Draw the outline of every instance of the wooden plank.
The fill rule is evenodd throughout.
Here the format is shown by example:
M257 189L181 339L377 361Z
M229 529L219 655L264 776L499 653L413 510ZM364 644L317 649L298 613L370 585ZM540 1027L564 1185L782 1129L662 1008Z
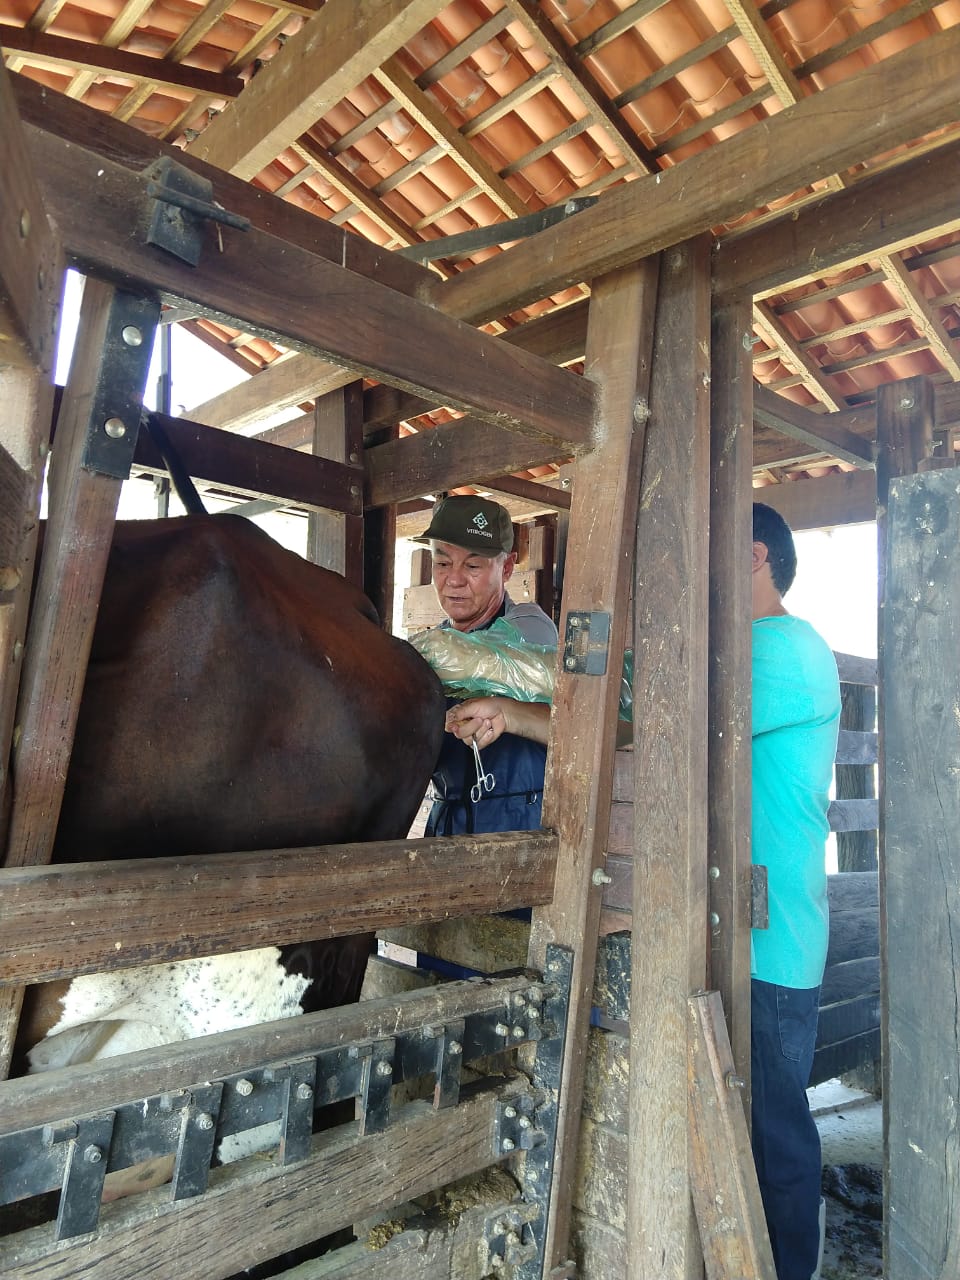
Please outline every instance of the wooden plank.
M835 915L839 912L872 908L876 913L879 908L879 887L876 869L860 872L846 872L828 875L828 898L831 914Z
M645 180L626 184L606 193L603 200L560 227L551 228L463 274L432 286L432 295L446 312L479 323L728 221L810 183L958 119L955 85L960 77L960 31L951 28L926 39L854 76L808 97L744 131Z
M873 1063L880 1059L881 1051L881 1034L878 1029L842 1042L827 1046L820 1050L815 1051L810 1080L811 1087Z
M725 1280L737 1276L749 1276L761 1280L777 1280L740 1091L728 1083L736 1071L726 1033L722 1006L717 991L691 996L688 1002L689 1053L687 1083L690 1100L690 1146L694 1174L692 1190L707 1280Z
M272 363L246 380L191 409L190 414L200 421L214 427L235 431L258 424L273 413L334 392L355 381L356 373L340 365L311 355L298 353ZM272 441L297 449L312 438L312 422L309 431L303 423L297 429L286 423L271 431ZM278 431L283 431L283 439L276 438Z
M872 522L876 519L877 475L868 471L858 471L782 484L765 486L758 491L761 499L780 513L794 531Z
M847 831L861 831L877 829L879 821L878 800L874 799L853 799L832 801L828 808L828 818L831 830L836 832Z
M821 1005L819 1012L817 1044L824 1047L880 1027L880 988L874 991L856 995L852 998Z
M322 355L352 369L413 390L441 393L446 402L506 427L547 439L563 439L574 452L589 445L592 436L593 388L581 378L439 314L431 308L252 228L247 234L223 232L222 251L206 254L202 271L130 238L127 231L140 215L146 180L119 166L29 127L37 172L49 208L69 236L64 252L75 265L134 287L156 286L164 296L187 300L203 312L241 321L246 329ZM274 302L279 293L285 299L280 315ZM315 306L318 295L329 302L322 309ZM212 248L218 233L208 228Z
M873 730L876 720L877 697L875 687L855 684L841 685L841 715L835 775L837 799L876 797L876 775L874 767L878 760L878 736ZM862 872L877 869L878 835L872 831L839 833L837 839L838 869L843 872Z
M631 1152L628 1227L631 1276L662 1276L663 1259L669 1258L672 1276L693 1279L700 1275L701 1261L689 1196L693 1176L686 1124L677 1120L687 1114L688 995L704 988L706 960L705 931L707 913L708 555L710 492L710 282L708 242L704 238L670 250L663 257L651 386L651 416L645 441L636 550L634 657L634 701L645 713L634 719L635 792L645 800L634 807L633 935L644 940L632 953L630 1107ZM669 1181L661 1176L664 1165L672 1170Z
M879 912L876 906L832 912L831 930L826 962L828 966L879 954Z
M612 625L605 675L558 673L551 719L549 768L544 799L544 825L559 832L558 868L553 904L533 914L530 961L536 967L551 942L574 949L572 993L559 1098L558 1133L546 1244L546 1269L566 1260L572 1187L583 1086L584 1065L601 901L592 873L603 864L609 818L618 701L625 635L630 555L624 553L636 518L657 282L657 263L646 262L593 282L586 374L598 387L597 448L578 465L570 517L564 598L565 609L607 612Z
M716 255L715 276L717 290L724 294L752 293L762 297L858 264L881 250L894 252L960 228L960 142L954 141L916 158L908 158L876 175L869 172L843 191L833 193L773 221L722 238Z
M235 435L182 418L153 413L152 417L159 419L190 476L247 496L279 498L307 508L360 514L362 502L360 492L351 492L351 485L358 485L355 468L324 458L313 458L276 445ZM148 433L143 432L138 439L134 457L134 468L167 475L167 468Z
M747 339L751 330L749 302L720 303L714 307L711 340L710 585L708 805L710 863L708 908L718 922L710 931L708 986L719 990L738 1076L750 1082L750 971L751 887L750 846L744 835L751 823L750 691L751 685L750 625L751 601L749 562L752 533L751 429L753 381Z
M253 178L287 146L375 70L433 18L443 6L442 0L328 0L326 6L288 39L259 75L249 82L241 100L217 116L192 145L193 154L246 180Z
M362 933L374 929L449 917L455 902L457 915L497 912L550 901L557 847L556 837L537 832L461 839L376 842L302 849L7 869L0 874L1 986L222 952L233 949Z
M456 1107L434 1110L429 1103L410 1103L386 1132L357 1139L353 1131L315 1136L311 1155L301 1163L279 1167L266 1160L244 1161L211 1171L207 1192L193 1199L172 1201L166 1187L104 1206L97 1234L51 1245L49 1224L0 1243L0 1275L7 1280L64 1280L84 1272L122 1280L136 1280L148 1273L168 1274L172 1257L181 1280L221 1280L283 1251L294 1249L358 1220L488 1166L495 1157L493 1146L497 1102L516 1093L519 1086L512 1084L487 1092Z
M854 766L858 767L874 765L877 761L878 742L876 733L857 730L841 729L838 735L837 765L849 767ZM838 793L839 799L864 797L863 787L865 782L859 781L854 791L852 784L850 790L845 794ZM842 870L857 871L868 870L866 867L849 867ZM852 686L859 690L863 686Z
M0 24L0 48L5 53L19 53L27 55L26 61L42 65L67 66L93 71L98 74L113 74L125 79L138 80L167 87L182 88L228 100L238 97L245 83L239 76L212 72L168 60L127 52L101 44L72 39L24 28Z
M959 1045L956 1019L945 1015L960 994L954 942L960 910L960 851L955 834L960 826L960 801L954 769L960 754L960 724L952 709L960 705L960 670L943 656L954 653L960 640L960 565L956 553L960 529L960 495L956 471L950 470L895 479L890 485L887 582L882 615L881 671L883 676L881 711L883 825L881 859L881 893L885 908L881 955L885 968L884 1092L888 1135L885 1164L884 1270L891 1280L913 1280L925 1274L952 1275L960 1269L960 1239L942 1208L951 1203L960 1156L960 1136L954 1122Z
M300 1016L196 1038L138 1052L134 1057L113 1058L75 1065L68 1071L39 1073L0 1084L4 1105L0 1118L0 1133L7 1134L38 1124L64 1121L77 1115L78 1101L92 1112L162 1093L189 1089L199 1081L228 1077L268 1063L293 1060L327 1046L394 1036L427 1024L435 1025L502 1006L529 983L516 975L502 979L446 983Z
M754 390L753 420L761 425L771 428L790 438L803 441L818 451L851 463L860 469L872 470L874 466L872 443L835 424L834 415L816 413L780 396L760 384Z
M310 514L308 525L308 559L344 576L362 589L363 575L363 530L362 505L363 467L362 383L357 381L320 399L315 406L315 426L313 440L313 455L343 464L353 472L347 487L348 493L356 502L356 510L347 515L330 512Z
M854 959L829 966L825 971L821 988L821 1001L827 1004L850 998L864 992L880 992L880 974L879 955Z
M835 652L834 656L837 662L839 675L841 683L860 684L876 686L878 678L878 665L876 659L866 658Z
M412 295L426 281L432 278L431 272L270 193L231 176L179 148L164 143L112 118L107 114L71 100L19 75L12 78L17 104L24 121L126 167L141 170L161 156L167 156L209 180L213 184L214 199L234 213L249 218L255 227L386 285Z

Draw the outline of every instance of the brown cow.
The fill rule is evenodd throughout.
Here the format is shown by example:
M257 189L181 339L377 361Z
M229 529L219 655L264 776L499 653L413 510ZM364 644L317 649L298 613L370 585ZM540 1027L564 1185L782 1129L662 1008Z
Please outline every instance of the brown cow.
M439 752L445 703L438 678L411 647L381 630L372 604L344 579L285 550L244 518L222 515L118 523L102 596L53 857L58 862L238 851L393 838L406 836ZM357 999L371 939L366 937L283 948L287 968L312 979L301 1004L307 1012Z

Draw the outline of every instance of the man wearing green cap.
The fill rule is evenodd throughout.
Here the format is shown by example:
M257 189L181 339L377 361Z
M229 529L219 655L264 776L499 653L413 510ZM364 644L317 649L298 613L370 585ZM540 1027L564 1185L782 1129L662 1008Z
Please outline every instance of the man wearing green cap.
M444 742L433 779L434 801L425 834L429 836L532 829L540 827L550 706L493 696L474 698L448 707ZM531 644L557 646L557 626L536 603L514 603L505 589L516 564L511 516L499 503L474 496L457 495L440 500L434 510L429 528L416 541L430 544L433 560L433 582L447 619L441 625L464 633L488 629L499 617L505 619ZM472 743L483 751L483 769L495 779L491 790L475 789L477 777Z

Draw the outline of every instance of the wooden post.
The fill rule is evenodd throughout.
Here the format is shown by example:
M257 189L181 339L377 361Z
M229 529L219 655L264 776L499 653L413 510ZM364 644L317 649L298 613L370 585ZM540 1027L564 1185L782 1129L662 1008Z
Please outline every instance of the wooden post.
M711 426L710 597L708 783L709 805L709 910L711 919L708 986L719 990L738 1076L746 1082L744 1098L749 1117L750 1041L751 817L751 585L753 417L752 413L751 306L749 298L721 304L714 312L712 329Z
M394 604L395 574L394 562L397 532L397 508L395 504L365 509L363 543L363 588L379 613L382 626L387 630L392 630ZM372 432L365 442L368 448L399 438L399 425ZM424 528L429 521L429 517L424 518Z
M876 830L837 831L838 871L843 872L877 871L878 867L877 847L878 839ZM856 732L872 732L875 726L877 701L876 688L868 685L843 683L841 687L842 702L840 724L840 729ZM870 798L876 796L875 774L873 764L837 764L836 769L836 794L838 800Z
M572 991L559 1098L559 1121L545 1253L545 1273L566 1259L572 1190L576 1165L586 1049L601 906L601 886L592 880L594 869L602 869L608 834L618 702L625 633L626 605L643 445L657 281L657 261L651 260L627 267L594 282L588 331L586 376L597 383L599 396L595 451L577 464L571 508L561 641L569 611L609 614L610 638L605 675L572 674L559 665L551 722L551 743L543 822L559 834L558 870L553 904L533 912L530 964L542 967L548 943L558 943L574 950Z
M882 1012L885 1142L884 1276L891 1280L960 1275L960 1238L952 1212L960 1163L957 1111L960 1031L955 1013L960 994L956 940L960 925L960 792L957 785L957 762L960 758L960 669L955 659L960 641L960 480L952 469L894 480L888 496L889 550L881 649L885 670L881 701L881 957L884 975Z
M70 380L62 401L50 481L50 513L27 641L18 716L19 736L13 766L13 802L6 859L7 866L39 865L50 861L107 558L110 549L121 478L91 467L105 465L90 461L91 439L116 443L135 437L160 303L122 297L111 286L87 280ZM6 992L0 1012L0 1074L6 1075L18 1016L21 991Z
M708 607L710 291L709 245L702 239L664 251L651 382L651 416L645 444L636 551L634 694L635 823L629 1101L628 1274L638 1280L697 1280L702 1265L691 1201L692 1172L688 1152L687 999L705 983L707 938L707 627Z
M358 381L326 394L316 401L313 440L313 454L355 467L357 472L355 484L358 507L362 501L363 465L363 413L362 382ZM325 511L309 513L308 522L308 559L342 575L358 586L362 586L363 572L363 517Z

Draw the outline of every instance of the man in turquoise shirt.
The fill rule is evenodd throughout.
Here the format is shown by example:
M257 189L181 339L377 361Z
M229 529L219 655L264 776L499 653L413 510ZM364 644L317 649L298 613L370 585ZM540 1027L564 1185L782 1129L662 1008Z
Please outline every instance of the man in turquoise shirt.
M816 1039L819 996L828 943L827 884L825 866L828 794L836 748L840 709L838 674L832 651L809 624L788 614L781 601L796 576L796 554L791 531L778 513L763 503L753 504L752 745L753 792L752 859L768 872L769 928L752 932L752 1145L779 1280L810 1280L818 1265L821 1158L819 1137L805 1097Z

